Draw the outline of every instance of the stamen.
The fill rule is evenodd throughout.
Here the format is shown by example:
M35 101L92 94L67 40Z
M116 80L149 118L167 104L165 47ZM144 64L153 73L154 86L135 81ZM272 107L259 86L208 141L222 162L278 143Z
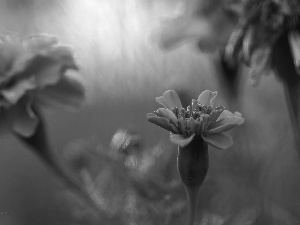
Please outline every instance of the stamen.
M197 112L199 112L201 109L201 105L199 104L197 104L196 107L195 107Z
M189 117L190 117L192 113L191 111L191 107L190 104L187 108L187 112L189 113Z
M184 127L185 131L184 131L187 136L189 135L187 124L187 120L185 118L183 122L184 122Z
M193 99L192 100L192 105L191 103L192 108L191 106L192 109L192 113L195 109L197 104L197 100Z
M186 112L184 108L181 108L180 111L179 115L180 114L184 119L185 117Z
M196 119L200 117L200 112L198 111L199 112L195 111L194 114L194 119Z
M209 106L208 105L207 114L210 114L212 112L212 108L213 107Z

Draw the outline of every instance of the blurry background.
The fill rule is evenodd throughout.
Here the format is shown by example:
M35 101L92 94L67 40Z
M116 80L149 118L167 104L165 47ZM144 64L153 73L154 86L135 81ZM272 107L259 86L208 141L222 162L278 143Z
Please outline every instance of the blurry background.
M62 155L62 150L74 142L92 142L94 146L108 151L112 137L119 128L130 129L139 134L143 144L142 148L145 152L154 150L158 143L163 143L162 149L170 153L169 160L161 163L172 163L175 171L176 159L176 147L168 143L168 132L161 129L146 121L145 114L159 108L154 99L168 89L176 89L186 104L191 98L195 98L204 90L218 91L217 105L223 105L230 110L241 112L246 119L245 124L231 132L234 140L234 146L226 151L220 151L210 147L210 169L200 197L199 221L203 224L222 224L226 220L233 224L245 224L247 220L260 224L268 220L272 224L298 224L300 216L300 165L296 155L291 126L284 99L283 88L273 75L264 77L257 88L251 87L247 75L247 68L241 75L241 80L236 100L229 98L224 82L219 78L220 69L216 63L216 55L201 53L194 44L188 43L170 52L164 52L152 43L151 35L162 17L174 16L180 9L181 1L161 0L50 0L0 0L0 32L16 32L22 35L34 33L49 33L57 35L63 43L73 46L75 53L87 91L87 102L79 112L73 113L58 110L46 111L49 137L52 145L58 155ZM37 225L58 225L72 224L72 214L66 199L62 198L62 186L59 181L37 157L16 139L10 136L1 137L0 146L1 151L0 164L0 224ZM209 219L209 215L214 215L215 222ZM172 198L177 199L175 193Z

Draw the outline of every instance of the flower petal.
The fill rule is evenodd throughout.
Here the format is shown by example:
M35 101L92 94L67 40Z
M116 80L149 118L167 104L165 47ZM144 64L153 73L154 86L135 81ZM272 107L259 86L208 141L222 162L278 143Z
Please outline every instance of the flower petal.
M158 97L157 96L156 101L162 105L166 108L171 110L172 108L176 108L181 109L182 107L181 102L179 98L177 93L173 90L169 90L165 92L164 92L163 96Z
M173 130L173 129L170 123L169 124L169 120L163 117L153 116L152 117L151 113L148 113L146 116L148 121L169 131L174 133L177 131Z
M235 115L231 112L227 110L224 110L220 115L217 120L218 121L228 116L233 116Z
M169 119L171 119L171 118L175 120L176 121L177 121L177 117L175 115L171 110L163 108L159 108L156 112L157 116L162 117Z
M229 130L236 126L240 125L244 122L244 118L239 117L235 116L228 116L212 124L207 132L209 133L207 134L212 134L221 133Z
M221 107L218 107L210 113L210 119L211 123L215 123L216 121L224 110L226 108L223 106L219 106Z
M78 67L75 61L74 56L72 49L68 46L62 45L58 45L51 49L52 50L48 52L47 56L49 56L49 57L57 62L59 62L64 66L71 69L78 69Z
M170 135L170 141L175 144L180 145L178 146L183 147L189 144L193 139L195 135L196 134L191 135L190 137L186 138L184 136L176 134L172 134L174 135Z
M21 80L18 82L13 86L11 88L2 90L2 94L5 98L7 100L11 103L13 104L17 103L19 99L21 99L28 90L31 90L35 88L36 86L36 81L34 77L29 77L31 78Z
M270 48L264 48L262 49L258 49L252 54L251 61L251 66L249 74L250 74L251 80L251 85L253 86L257 86L259 83L260 79L263 74L268 72L270 60L270 56L271 52Z
M54 48L52 51L45 55L36 55L31 61L26 72L30 74L34 74L37 80L39 87L43 87L49 85L57 83L62 76L63 76L67 69L72 69L76 70L78 69L76 65L73 57L70 52L68 55L67 52L63 54L59 50L59 49Z
M199 100L201 104L206 105L211 105L209 106L213 107L217 94L216 90L215 92L214 92L207 90L204 91L199 95L198 100Z
M242 47L242 51L243 59L246 65L250 65L251 58L253 51L255 35L255 31L254 26L249 26L245 33L243 40Z
M236 111L236 112L233 113L227 110L224 110L218 118L217 121L218 121L228 116L231 116L242 117L242 114L241 113Z
M171 118L170 120L169 118L169 122L171 127L173 131L173 133L177 134L181 133L179 132L179 128L178 119L175 120Z
M81 106L85 98L85 89L83 85L80 81L80 80L72 78L68 76L66 76L61 79L54 85L48 86L41 90L39 92L36 96L36 99L42 104L58 106L61 106L70 110L73 110Z
M146 116L147 119L151 117L157 117L157 115L153 113L147 113Z
M193 134L200 134L198 133L201 129L201 126L202 122L203 121L199 122L192 118L193 119L189 119L187 122L187 129Z
M34 134L39 121L38 117L36 116L32 110L30 105L31 105L27 98L23 99L22 99L20 103L14 106L11 111L12 115L12 127L14 131L15 132L20 135L24 137L29 137L33 135Z
M180 134L184 134L185 132L185 123L184 119L179 119L178 122L178 129Z
M47 51L53 47L54 45L58 43L58 38L52 35L48 34L39 34L35 35L31 35L24 39L23 42L24 47L28 49L33 52L37 52L41 53Z
M289 34L289 42L291 50L292 53L295 66L299 76L300 74L300 33L296 31L291 31Z
M42 58L38 57L40 58L36 58L32 63L38 66L40 68L33 68L34 72L35 70L35 75L39 88L42 88L49 85L53 85L57 83L61 77L62 76L61 72L62 70L62 66L60 63L54 62L51 60Z
M244 34L244 30L242 26L238 25L238 26L233 32L230 37L227 45L225 48L225 57L229 62L234 63L237 58L242 46Z
M211 134L207 136L203 136L204 141L205 141L212 146L217 148L220 149L225 149L231 147L233 143L231 136L229 136L223 133L218 133L220 134Z

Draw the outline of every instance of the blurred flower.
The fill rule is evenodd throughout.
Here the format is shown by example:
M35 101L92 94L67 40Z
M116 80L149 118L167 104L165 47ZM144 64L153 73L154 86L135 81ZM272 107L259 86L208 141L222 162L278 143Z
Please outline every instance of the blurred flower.
M139 134L132 130L123 128L121 128L116 131L111 140L110 146L113 152L113 154L120 153L124 153L122 154L127 155L131 153L129 152L134 150L133 149L139 148L141 144L141 138Z
M299 1L293 0L242 0L237 3L239 6L239 22L231 36L225 50L226 57L230 62L235 63L238 61L242 61L251 67L250 72L253 85L258 85L261 75L266 72L270 68L273 46L283 33L288 32L290 48L292 53L295 66L300 75L300 34L299 29L300 7Z
M212 0L208 1L198 0L188 0L183 3L181 0L176 15L164 19L160 21L156 29L153 30L152 41L162 49L167 50L177 47L187 41L195 42L202 51L212 51L217 49L221 46L225 46L232 30L235 24L235 18L231 8L228 7L233 0Z
M39 118L36 112L37 108L42 105L57 105L66 107L71 109L80 105L84 98L84 88L78 78L65 74L69 70L79 70L74 60L73 53L69 47L60 44L57 38L49 35L33 35L25 38L21 38L15 35L10 34L0 37L0 134L11 130L22 137L29 137L33 135L39 122Z
M74 141L67 145L63 151L63 155L68 165L75 171L79 172L89 167L90 163L90 158L88 154L89 147L88 143L85 140L79 139L75 141Z
M148 113L147 116L148 121L153 123L171 132L170 141L182 147L187 145L196 137L200 137L207 143L217 148L222 149L230 147L233 143L231 137L223 133L238 125L242 124L244 120L239 112L232 113L224 108L223 106L214 107L214 103L218 92L212 92L208 90L205 91L200 94L197 100L193 99L191 105L185 109L181 106L181 102L176 92L172 90L168 90L160 97L156 98L157 102L164 106L164 108L160 108L153 113Z

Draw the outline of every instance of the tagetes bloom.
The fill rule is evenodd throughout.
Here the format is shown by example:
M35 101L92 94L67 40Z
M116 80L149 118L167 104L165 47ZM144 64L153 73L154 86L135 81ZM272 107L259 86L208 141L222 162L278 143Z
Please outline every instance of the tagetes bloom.
M70 70L76 71L78 68L73 57L73 53L69 47L60 44L57 38L47 35L38 35L21 38L14 35L0 36L0 134L9 130L24 137L28 137L34 134L36 128L39 122L39 118L35 112L40 105L54 105L65 106L68 108L73 108L79 106L84 98L84 88L80 81L74 76L67 75L66 72Z
M261 76L266 72L270 71L271 67L272 55L273 50L276 43L284 33L288 33L289 44L293 59L295 68L300 75L300 34L299 30L300 18L300 2L295 0L245 0L243 1L238 1L236 5L234 3L232 7L239 8L238 13L239 20L237 25L231 36L225 49L227 59L233 62L243 61L250 66L250 74L252 83L254 86L258 85Z
M232 113L224 108L223 106L214 107L214 103L218 92L212 92L208 90L201 93L197 99L193 99L191 105L186 109L182 107L181 102L176 92L172 90L168 90L161 97L157 97L156 101L165 107L164 108L160 108L153 113L149 113L146 115L149 122L151 122L171 132L170 141L182 147L188 145L196 136L200 136L205 142L219 149L225 149L231 146L233 142L231 137L223 133L238 125L242 124L244 120L239 112Z

